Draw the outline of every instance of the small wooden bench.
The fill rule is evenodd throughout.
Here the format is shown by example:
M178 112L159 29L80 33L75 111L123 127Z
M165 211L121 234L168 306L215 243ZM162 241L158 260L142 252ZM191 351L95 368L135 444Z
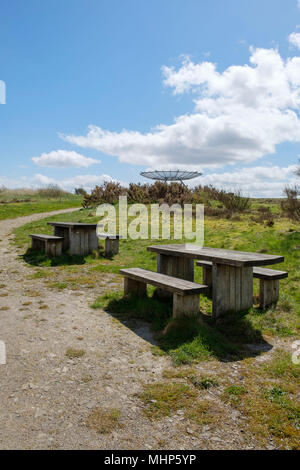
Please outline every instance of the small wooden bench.
M105 240L105 255L106 257L110 257L114 255L119 253L119 239L122 238L121 236L116 234L107 233L103 232L105 233L97 233L98 238L106 239Z
M31 234L30 236L32 240L32 249L35 250L45 251L45 254L50 257L61 256L62 252L63 238L58 236L42 234Z
M280 271L266 268L254 267L253 270L253 277L260 279L260 308L263 309L273 304L276 304L279 298L279 280L288 277L288 273L284 271Z
M118 272L124 276L124 296L132 294L141 297L146 296L146 286L149 284L161 288L170 292L173 294L173 318L186 317L194 317L199 315L199 294L207 292L207 286L184 280L159 273L139 268L129 268L127 269L122 269Z
M284 271L281 271L267 268L253 267L253 277L260 279L260 308L263 309L277 302L279 298L279 280L288 277L288 273ZM197 266L201 266L203 269L203 282L207 285L210 290L209 292L211 293L212 285L212 263L208 261L201 261L203 260L195 262Z

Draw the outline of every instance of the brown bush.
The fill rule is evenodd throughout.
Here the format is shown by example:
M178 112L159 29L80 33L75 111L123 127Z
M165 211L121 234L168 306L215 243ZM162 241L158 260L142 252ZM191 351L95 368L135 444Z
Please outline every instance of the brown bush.
M291 219L296 221L300 221L300 199L299 201L298 197L300 194L300 188L299 186L296 186L292 187L285 187L284 189L284 193L286 197L286 199L281 202L281 204L282 214L287 217Z
M221 202L224 207L231 213L238 212L243 212L250 209L251 203L250 198L242 196L241 191L237 190L233 192L228 192L224 190L220 190L212 186L205 190L209 192L211 199Z
M64 196L68 193L67 192L60 188L58 185L54 184L51 184L44 188L41 188L36 191L39 196L43 198L59 198Z
M110 182L106 181L100 186L96 186L92 191L90 195L86 194L83 203L83 207L87 207L96 206L99 204L104 203L114 204L118 202L118 197L126 193L126 189L119 184L121 183L115 182Z

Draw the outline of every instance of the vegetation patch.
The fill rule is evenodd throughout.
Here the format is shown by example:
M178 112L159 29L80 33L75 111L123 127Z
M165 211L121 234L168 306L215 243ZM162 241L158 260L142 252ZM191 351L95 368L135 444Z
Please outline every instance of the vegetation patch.
M50 187L36 190L26 189L13 189L1 188L0 195L0 220L33 214L34 213L48 212L56 210L72 208L81 206L82 200L82 196L75 195L64 191L53 185Z
M169 416L171 413L183 408L187 407L188 403L191 398L195 399L197 395L196 391L192 389L187 385L182 383L172 383L162 382L149 385L145 387L143 392L138 397L146 404L145 413L150 418L160 418L164 416Z
M217 387L219 384L219 382L216 377L208 376L198 378L193 375L188 377L189 381L197 388L202 389L208 389L213 387Z
M91 412L88 417L86 421L88 427L101 434L107 434L112 432L119 424L121 413L117 408L111 408L107 409L100 407L95 407Z
M71 359L76 358L77 358L81 357L85 355L85 351L82 349L68 348L65 353L66 356Z
M295 364L292 362L291 353L281 349L275 351L271 360L262 366L262 369L265 374L272 378L296 379L300 379L300 364Z

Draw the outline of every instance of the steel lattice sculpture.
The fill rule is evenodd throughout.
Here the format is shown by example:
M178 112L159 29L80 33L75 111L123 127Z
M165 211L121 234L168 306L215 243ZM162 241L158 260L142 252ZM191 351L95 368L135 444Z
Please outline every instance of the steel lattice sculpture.
M184 185L183 181L192 179L202 175L202 173L195 171L172 170L153 170L155 171L151 171L141 172L140 174L145 177L151 179L161 181L168 182L180 181Z

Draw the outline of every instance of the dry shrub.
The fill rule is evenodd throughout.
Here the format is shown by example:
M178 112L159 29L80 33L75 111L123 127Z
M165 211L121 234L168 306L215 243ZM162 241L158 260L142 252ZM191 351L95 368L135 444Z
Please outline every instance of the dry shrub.
M284 194L286 195L286 199L285 200L281 202L281 207L283 215L291 219L296 221L300 221L300 199L299 201L298 197L300 194L300 187L298 186L290 187L286 186L284 189Z
M79 188L75 188L74 191L75 195L77 195L86 196L87 194L87 193L84 188L80 187Z
M68 193L67 192L60 188L58 185L54 184L51 184L47 186L48 187L38 189L36 192L40 197L47 198L59 198L64 196Z
M221 202L224 207L231 213L238 212L243 212L250 209L251 203L250 198L243 197L240 190L236 190L232 192L228 192L222 189L220 190L216 188L211 186L209 189L211 199Z
M102 203L106 203L113 204L117 203L119 196L126 194L126 189L117 182L112 182L106 181L101 185L95 187L92 191L90 195L86 194L83 203L83 207L92 207Z
M261 206L257 208L258 214L259 215L250 218L254 221L254 222L263 224L269 227L272 227L274 224L274 216L269 207L267 206Z

